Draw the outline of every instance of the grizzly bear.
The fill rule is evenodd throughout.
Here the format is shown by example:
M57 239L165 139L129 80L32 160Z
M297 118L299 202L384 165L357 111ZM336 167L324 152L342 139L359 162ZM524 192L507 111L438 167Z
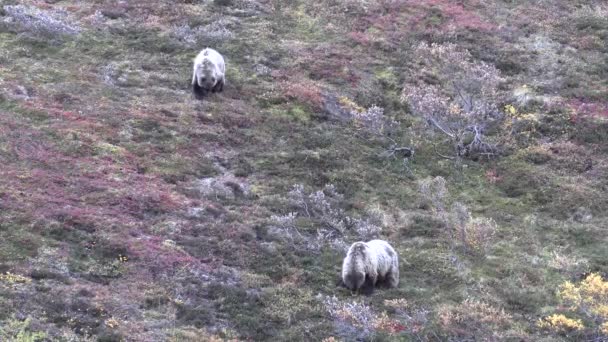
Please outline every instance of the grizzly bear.
M372 240L368 242L356 242L351 245L343 262L342 269L342 281L343 285L352 291L367 294L373 293L374 287L381 284L393 288L398 286L399 280L399 267L398 256L396 252L389 243L383 240Z
M204 48L196 57L194 61L192 81L192 86L193 92L197 98L201 98L210 91L214 93L222 91L225 84L225 64L223 56L215 50L210 48Z

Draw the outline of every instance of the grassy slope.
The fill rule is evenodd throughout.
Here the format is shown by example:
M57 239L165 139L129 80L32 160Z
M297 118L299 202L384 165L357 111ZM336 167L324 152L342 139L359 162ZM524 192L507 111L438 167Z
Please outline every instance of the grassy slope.
M608 20L605 7L586 16L582 1L544 1L541 8L527 1L466 2L463 6L440 0L423 3L399 1L368 5L355 1L232 1L225 7L202 1L137 1L128 6L111 1L2 1L2 5L21 4L47 11L66 10L65 22L77 23L82 30L76 35L46 37L9 21L0 29L0 216L0 273L20 274L24 279L0 280L0 333L13 337L20 330L44 334L53 340L90 337L108 340L197 340L201 335L259 340L371 339L521 338L535 340L547 335L533 324L538 318L556 311L555 289L564 280L578 280L587 270L608 273L606 234L608 127L605 120L608 93L606 47ZM493 162L470 162L460 171L435 156L418 123L399 100L402 85L418 75L407 55L418 41L454 42L478 59L494 64L504 73L509 91L527 83L540 95L561 98L575 118L567 122L541 107L535 108L543 119L535 140ZM296 182L313 192L331 182L344 197L335 204L351 217L366 217L372 208L383 213L383 234L403 256L401 287L358 298L334 286L343 250L325 245L309 250L273 233L271 216L296 211L286 195ZM500 230L485 259L451 251L440 221L420 204L417 181L438 174L448 179L449 201L463 201L475 215L495 218ZM397 162L377 157L387 142L368 138L349 123L333 119L323 108L323 93L345 96L365 108L377 103L401 123L400 140L418 141L411 176ZM192 99L188 89L192 58L203 45L212 45L228 57L227 91L201 103ZM366 304L377 318L386 313L386 325L364 323L327 310L326 299L335 296L340 303ZM177 26L203 27L221 19L232 35L200 37L194 44L176 38ZM323 222L300 214L297 228L309 241ZM582 222L571 219L578 206L592 211L592 219ZM210 188L200 184L210 177L234 182ZM349 243L359 237L350 230L342 239ZM494 309L504 310L504 320L495 319ZM585 171L585 160L592 159L594 168ZM466 306L465 298L486 305ZM259 72L259 64L269 68L269 73ZM395 299L404 299L407 304L393 305Z

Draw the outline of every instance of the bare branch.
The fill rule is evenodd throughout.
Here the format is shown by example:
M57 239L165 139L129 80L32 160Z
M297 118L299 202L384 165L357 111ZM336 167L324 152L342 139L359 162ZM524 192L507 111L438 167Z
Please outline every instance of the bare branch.
M452 138L454 138L454 134L449 132L445 129L433 118L427 118L427 121L430 123L442 132Z
M419 61L427 72L431 73L440 81L429 84L421 82L406 85L403 90L402 99L408 103L413 113L425 119L431 131L438 131L448 139L443 142L452 148L454 155L445 155L438 152L435 145L435 153L442 158L453 160L463 157L474 157L483 153L486 157L496 154L495 146L486 140L483 129L485 125L499 117L496 104L499 100L499 84L503 80L498 69L481 61L476 61L468 51L460 49L454 44L429 44L421 43L414 51L413 58Z
M437 147L436 144L433 144L434 151L438 156L443 158L446 159L450 160L454 160L457 158L453 157L450 157L442 154L437 151Z

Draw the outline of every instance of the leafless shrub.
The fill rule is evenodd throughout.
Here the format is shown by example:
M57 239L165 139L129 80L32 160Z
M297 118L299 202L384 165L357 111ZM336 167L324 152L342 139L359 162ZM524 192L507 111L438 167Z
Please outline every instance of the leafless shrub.
M402 159L403 165L410 174L409 163L414 154L414 149L411 147L404 146L390 137L392 133L398 131L400 127L400 123L389 116L385 115L384 108L374 105L366 109L360 106L353 101L346 97L342 97L326 96L324 102L325 110L331 115L343 121L351 122L359 132L364 134L367 138L369 137L383 140L389 146L377 156L389 159Z
M370 239L378 236L382 229L378 217L371 215L365 218L355 218L345 215L343 210L338 208L339 202L343 200L343 196L337 192L333 185L329 184L322 189L308 194L305 193L302 185L295 185L288 195L292 202L299 207L304 214L311 218L317 218L326 225L326 230L332 230L339 235L343 235L347 229L354 230L360 239ZM327 231L321 235L328 235Z
M101 70L101 78L105 84L110 85L116 85L117 82L123 84L125 84L127 80L124 75L120 75L121 71L118 69L118 65L115 63L111 63L104 66Z
M553 269L557 270L561 272L574 274L576 273L580 274L585 272L589 270L589 261L586 259L578 256L578 255L570 253L566 253L563 249L559 250L546 251L542 254L545 254L547 259L547 266Z
M270 230L276 234L280 234L285 235L291 242L297 241L300 245L304 245L307 250L318 250L327 244L333 248L341 250L345 248L346 244L343 238L346 229L348 220L344 215L342 210L338 208L338 202L343 199L342 195L338 193L333 185L329 184L322 189L311 193L307 193L302 184L295 184L288 194L289 200L299 212L290 213L288 218L279 222L278 217L273 216L272 219L275 223ZM311 235L303 236L296 227L295 220L299 214L323 223L316 231L316 235L312 236Z
M356 218L346 217L347 226L354 230L359 238L363 240L370 240L379 237L383 229L384 223L384 213L379 208L367 210L363 218Z
M77 24L68 22L67 13L60 11L43 11L32 6L16 5L7 5L3 7L7 15L6 24L13 24L17 26L22 30L47 36L73 35L78 34L81 30Z
M338 334L349 340L356 336L356 340L367 340L375 334L379 332L387 333L392 336L402 334L405 330L409 328L410 332L416 333L422 328L422 324L426 324L426 311L421 310L414 313L415 317L408 315L404 309L397 312L397 319L391 317L385 312L376 313L371 307L362 303L354 301L350 302L346 301L341 301L334 296L332 297L319 295L317 298L322 302L330 316L334 319L334 325Z
M408 173L412 175L412 171L410 168L410 162L414 156L415 150L414 146L405 146L399 143L390 137L386 137L390 143L388 147L382 152L378 156L382 158L393 159L401 159L403 166Z
M317 230L317 234L314 241L311 245L314 249L319 250L324 246L328 246L335 250L340 251L345 251L348 249L348 245L344 239L343 235L331 229L326 229L322 228Z
M103 11L99 10L96 10L95 12L82 20L86 23L89 24L99 30L106 30L108 29L107 24L109 19L108 17L104 15Z
M188 25L184 25L174 26L172 29L172 35L179 40L185 43L189 44L193 44L197 43L198 30L192 28Z
M324 101L324 109L332 116L341 121L347 122L351 122L356 129L361 132L378 136L383 136L392 132L399 128L399 123L392 118L386 115L383 108L376 105L366 108L362 107L346 96L337 97L326 93Z
M434 84L423 83L406 85L403 90L402 100L407 102L415 114L423 117L433 132L437 132L444 138L444 142L451 151L445 155L436 150L439 156L451 159L456 159L466 156L492 156L496 154L497 150L496 146L490 142L484 134L488 125L501 117L501 113L497 106L499 95L498 86L503 80L497 68L480 61L474 61L468 51L459 49L453 44L442 45L422 43L414 50L413 59L421 65L421 73L427 78L435 78Z
M272 69L264 64L258 63L259 64L255 64L253 68L254 72L257 76L263 76L270 75L270 74L272 71Z
M438 176L434 178L429 177L419 181L419 191L421 195L422 199L422 206L430 206L430 208L436 211L445 211L446 204L445 204L448 193L446 185L446 181L442 176Z
M384 114L384 108L374 105L362 111L351 111L352 118L356 127L364 130L370 133L378 135L382 135L393 131L399 127L399 123Z
M310 218L314 218L318 219L324 223L329 227L339 231L343 232L345 228L343 211L337 207L339 202L343 199L342 195L338 193L333 185L329 184L325 186L323 190L319 190L306 195L303 185L296 184L288 194L288 198L299 208L301 212Z
M234 33L228 29L231 23L225 19L220 19L200 28L201 39L206 40L222 41L231 39L234 37Z
M293 245L300 243L306 240L304 236L300 233L296 226L297 213L291 212L285 215L272 215L270 219L271 220L271 224L269 228L268 233L274 237L289 243Z
M497 229L497 225L493 219L482 217L472 217L467 207L459 202L455 202L452 207L451 212L445 215L448 221L448 226L451 246L455 247L456 243L458 242L464 253L472 254L481 256L485 255Z
M356 302L347 302L341 301L335 297L321 296L319 298L322 302L330 316L335 320L334 323L337 329L340 333L349 335L366 336L370 335L373 331L373 324L375 319L375 315L371 308L364 304Z
M458 244L465 253L480 255L485 255L490 244L497 229L497 225L493 219L481 217L472 217L467 207L459 202L455 202L449 210L447 202L449 195L445 179L439 176L434 178L427 178L419 181L419 191L422 198L422 202L424 206L429 206L432 211L436 213L445 224L450 245L454 249Z
M187 44L198 44L207 43L211 41L219 42L229 40L234 38L234 33L228 28L231 23L225 19L220 19L207 25L193 28L187 25L174 26L171 31L173 36L178 39L178 40Z
M398 299L384 300L384 305L390 307L394 310L394 316L399 321L404 323L410 333L416 334L423 330L429 320L429 315L430 311L428 309L416 307L411 307L405 299L402 298Z
M366 218L367 219L355 219L353 223L354 229L359 237L365 240L370 240L379 236L380 232L382 231L382 227L374 223L370 219Z
M272 6L262 1L252 0L232 0L229 11L232 15L242 17L246 17L259 15L261 13L268 13L272 11Z
M581 64L578 57L578 52L569 50L561 43L542 33L538 33L526 37L522 37L521 44L526 51L534 51L534 60L530 62L530 66L534 72L534 76L531 80L531 84L535 87L547 89L558 89L563 86L565 80L564 75L564 71L568 68L572 68L573 64Z
M280 240L288 242L295 247L300 247L316 252L326 245L337 250L346 250L345 236L350 232L355 233L358 239L370 239L378 237L382 230L382 218L378 216L378 213L370 212L362 218L354 218L346 215L339 206L344 197L331 184L325 185L323 189L308 193L301 184L295 184L286 196L296 211L283 216L273 215L270 220L269 233ZM297 217L312 219L318 226L313 234L297 227Z
M65 257L60 252L60 250L53 248L47 247L43 247L39 249L37 257L31 260L30 265L33 269L40 269L47 270L60 275L65 276L69 276L69 270L68 263Z

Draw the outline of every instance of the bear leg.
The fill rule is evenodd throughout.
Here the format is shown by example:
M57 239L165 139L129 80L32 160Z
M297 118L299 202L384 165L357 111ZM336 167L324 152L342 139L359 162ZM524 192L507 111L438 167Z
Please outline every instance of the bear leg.
M367 296L373 294L375 285L375 279L373 279L368 275L366 275L366 278L364 283L360 290L361 293Z
M398 267L394 267L386 276L386 285L391 288L395 288L398 287L399 279L399 272Z
M220 79L212 89L213 92L222 92L223 90L224 82L224 78Z
M197 82L193 82L192 85L192 89L194 94L197 99L202 99L206 94L206 90L203 88L199 86Z
M347 287L342 278L342 277L341 273L336 279L335 286L338 287L342 287L347 288Z

